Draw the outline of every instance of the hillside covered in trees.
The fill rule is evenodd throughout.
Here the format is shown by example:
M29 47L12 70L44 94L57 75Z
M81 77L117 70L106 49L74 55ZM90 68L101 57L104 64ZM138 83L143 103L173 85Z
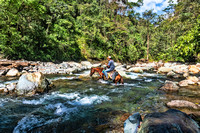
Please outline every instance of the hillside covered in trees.
M177 5L173 4L173 0L169 0L169 5L165 10L166 14L158 16L157 14L153 13L153 10L147 11L140 15L134 11L134 7L138 7L142 5L142 0L140 0L136 3L129 3L125 1L127 7L121 7L114 1L110 3L106 0L61 0L57 1L51 0L0 0L0 48L1 54L10 59L21 59L47 61L59 61L92 59L99 60L104 59L110 54L116 61L127 62L132 62L142 58L150 60L181 61L200 61L200 4L199 0L180 0Z

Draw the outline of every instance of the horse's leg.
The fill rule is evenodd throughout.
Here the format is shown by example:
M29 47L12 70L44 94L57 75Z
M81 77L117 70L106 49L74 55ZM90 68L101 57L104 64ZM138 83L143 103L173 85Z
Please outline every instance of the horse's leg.
M115 79L115 84L117 84L120 80L120 76L118 74Z
M122 76L120 76L120 80L121 84L125 84L124 83Z
M100 71L99 73L100 77L97 79L102 79L103 77L103 75Z

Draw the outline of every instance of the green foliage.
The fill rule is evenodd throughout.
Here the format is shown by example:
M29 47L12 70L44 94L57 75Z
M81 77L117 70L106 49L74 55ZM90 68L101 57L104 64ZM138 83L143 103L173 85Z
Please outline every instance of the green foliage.
M68 60L95 59L99 60L104 59L109 55L113 56L115 61L132 62L142 58L148 58L148 55L151 60L176 60L189 61L200 58L199 49L199 41L200 19L196 19L200 12L199 8L200 4L196 1L189 2L187 1L179 2L178 5L173 4L173 0L169 0L170 5L165 10L168 16L167 20L165 15L157 16L152 10L144 12L142 17L132 9L127 12L126 7L120 7L114 2L110 3L106 0L61 0L57 1L49 0L0 0L0 50L7 58L14 59L39 60L44 61L61 61ZM125 4L131 8L142 6L142 0L137 1L139 2L129 2Z
M200 15L200 3L196 1L183 1L181 2L180 2L176 5L173 4L169 7L167 7L167 13L168 19L164 19L158 23L159 26L155 28L154 34L152 35L151 42L152 46L150 50L151 56L152 54L153 59L159 60L160 59L164 60L181 61L196 61L198 58L198 54L200 49L199 46L198 36L199 32L199 25L197 21L198 15ZM198 37L193 37L196 36Z
M194 59L199 57L198 56L200 52L200 15L198 19L197 20L197 24L196 22L195 27L190 30L184 35L179 37L175 46L174 45L175 52L176 50L177 57L182 58L186 61L196 60Z

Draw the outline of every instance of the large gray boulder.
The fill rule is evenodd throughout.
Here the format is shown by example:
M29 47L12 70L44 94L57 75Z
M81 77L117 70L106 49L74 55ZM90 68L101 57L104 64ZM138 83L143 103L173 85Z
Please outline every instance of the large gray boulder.
M140 123L142 120L140 113L136 112L138 113L134 113L133 115L129 116L129 117L124 123L124 133L137 133L138 129L138 128L140 125Z
M155 113L147 114L144 119L139 131L139 133L200 133L199 127L197 123L186 114L178 110L172 109L169 110L163 113Z
M160 90L169 91L178 91L179 89L179 87L176 82L174 82L166 80L164 86L160 88Z
M19 79L16 89L17 94L22 95L32 95L36 93L42 93L48 90L49 88L48 89L49 82L44 76L41 72L37 72L33 73L26 73L22 75Z
M169 107L172 108L176 107L174 108L189 108L196 109L200 109L200 105L194 103L184 100L173 100L167 103L168 108Z

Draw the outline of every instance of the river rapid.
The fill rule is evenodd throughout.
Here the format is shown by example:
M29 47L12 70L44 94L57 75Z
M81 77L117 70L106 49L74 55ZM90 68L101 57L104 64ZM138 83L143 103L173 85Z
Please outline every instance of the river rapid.
M9 133L9 132L18 133L35 132L40 133L46 132L53 133L51 132L59 133L64 132L68 133L71 132L75 133L86 132L106 132L110 131L123 132L123 117L131 114L135 112L139 112L143 115L153 112L162 112L168 109L165 105L169 98L169 95L163 92L158 90L163 84L167 78L165 75L161 75L149 72L140 74L129 72L129 78L124 79L124 85L116 85L108 81L97 80L96 78L87 79L83 80L78 78L80 74L89 74L89 71L85 71L81 73L68 76L69 75L46 75L47 78L55 84L55 88L46 94L30 97L0 96L0 132L4 132ZM2 84L19 81L17 79L6 79L1 78L0 82ZM172 94L170 97L178 96L181 94ZM181 95L186 92L182 91ZM195 95L189 96L196 97Z

